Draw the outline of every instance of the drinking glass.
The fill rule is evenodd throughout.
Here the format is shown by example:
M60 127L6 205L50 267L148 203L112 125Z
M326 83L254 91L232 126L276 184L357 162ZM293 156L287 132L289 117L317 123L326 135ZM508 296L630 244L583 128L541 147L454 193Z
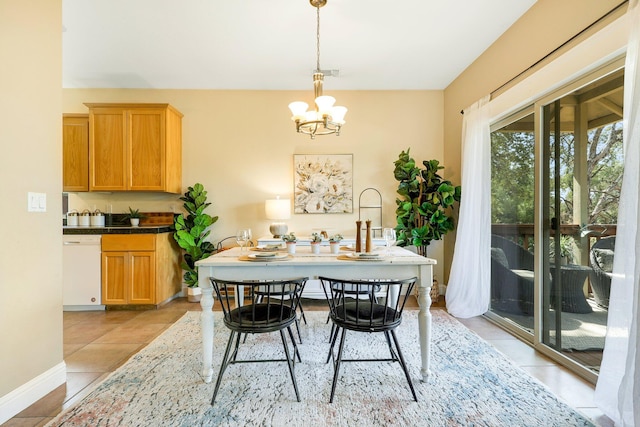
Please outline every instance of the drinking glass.
M390 247L394 245L396 241L396 230L393 228L384 228L383 231L383 237L385 241L387 250L387 255L391 254L390 253Z
M249 233L247 229L241 229L236 232L236 240L241 249L241 253L245 252L244 251L244 247L245 243L249 240Z
M250 228L249 228L245 230L247 230L247 249L249 246L253 246L252 239L252 232Z

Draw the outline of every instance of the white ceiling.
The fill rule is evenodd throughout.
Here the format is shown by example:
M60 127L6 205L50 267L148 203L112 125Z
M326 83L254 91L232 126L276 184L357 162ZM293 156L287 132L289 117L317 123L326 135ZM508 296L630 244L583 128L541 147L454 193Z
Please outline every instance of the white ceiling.
M63 0L63 88L237 89L304 90L312 88L312 73L316 65L316 9L304 0ZM320 11L320 65L323 70L339 69L339 77L325 77L325 90L363 90L444 89L524 13L534 4L535 0L330 0Z

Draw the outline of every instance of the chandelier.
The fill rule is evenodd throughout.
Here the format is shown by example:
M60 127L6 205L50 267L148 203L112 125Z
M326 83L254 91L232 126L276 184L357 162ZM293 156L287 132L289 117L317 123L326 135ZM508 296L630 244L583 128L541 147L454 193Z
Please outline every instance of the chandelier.
M296 132L310 135L311 139L314 139L316 135L324 135L335 134L339 136L341 126L345 124L344 117L348 109L343 106L334 106L335 98L323 95L323 85L324 75L320 68L320 8L326 4L328 0L309 0L310 4L316 8L317 16L317 23L316 40L317 44L316 55L316 69L313 75L314 92L315 102L315 110L307 111L308 105L307 103L300 101L293 102L288 105L292 113L292 119L296 124Z

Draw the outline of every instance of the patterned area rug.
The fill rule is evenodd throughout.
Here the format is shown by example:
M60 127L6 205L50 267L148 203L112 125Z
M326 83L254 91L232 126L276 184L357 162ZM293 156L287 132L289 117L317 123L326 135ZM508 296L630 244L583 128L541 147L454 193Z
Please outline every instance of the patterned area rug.
M414 403L399 363L345 363L342 368L334 403L328 404L333 370L331 364L325 364L330 326L325 323L327 312L306 312L309 325L303 326L300 350L303 362L295 365L302 403L297 403L286 363L259 363L231 365L225 374L215 406L209 406L214 384L205 384L200 377L201 362L199 312L190 312L111 375L82 401L50 422L49 426L317 426L325 425L352 426L593 426L590 421L561 401L543 385L513 364L500 353L442 310L434 310L431 364L433 371L426 384L419 381L420 360L416 318L417 311L406 311L404 322L396 331L412 375L419 401ZM388 356L388 350L382 334L351 333L345 345L346 358ZM249 337L241 347L241 352L281 358L283 351L278 333ZM228 335L220 313L216 313L214 381Z

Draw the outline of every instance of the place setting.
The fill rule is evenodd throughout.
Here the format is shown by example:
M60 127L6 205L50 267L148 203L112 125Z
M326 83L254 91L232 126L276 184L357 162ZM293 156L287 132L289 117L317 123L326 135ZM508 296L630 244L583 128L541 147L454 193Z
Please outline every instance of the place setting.
M260 252L250 253L246 255L240 255L238 259L242 261L265 262L282 261L287 260L293 257L287 253L280 253L273 251L269 252Z
M251 251L260 252L270 253L274 253L280 251L284 251L287 249L278 244L269 244L265 245L260 245L253 247L250 248Z
M379 252L350 252L348 253L339 255L337 258L338 259L353 261L382 261L386 258L385 255Z
M384 228L383 233L383 237L385 241L385 248L383 248L371 245L368 251L364 252L357 252L357 245L353 245L343 246L341 249L350 251L348 253L339 255L338 259L354 261L382 261L390 255L391 246L395 245L396 241L396 231L392 228Z

